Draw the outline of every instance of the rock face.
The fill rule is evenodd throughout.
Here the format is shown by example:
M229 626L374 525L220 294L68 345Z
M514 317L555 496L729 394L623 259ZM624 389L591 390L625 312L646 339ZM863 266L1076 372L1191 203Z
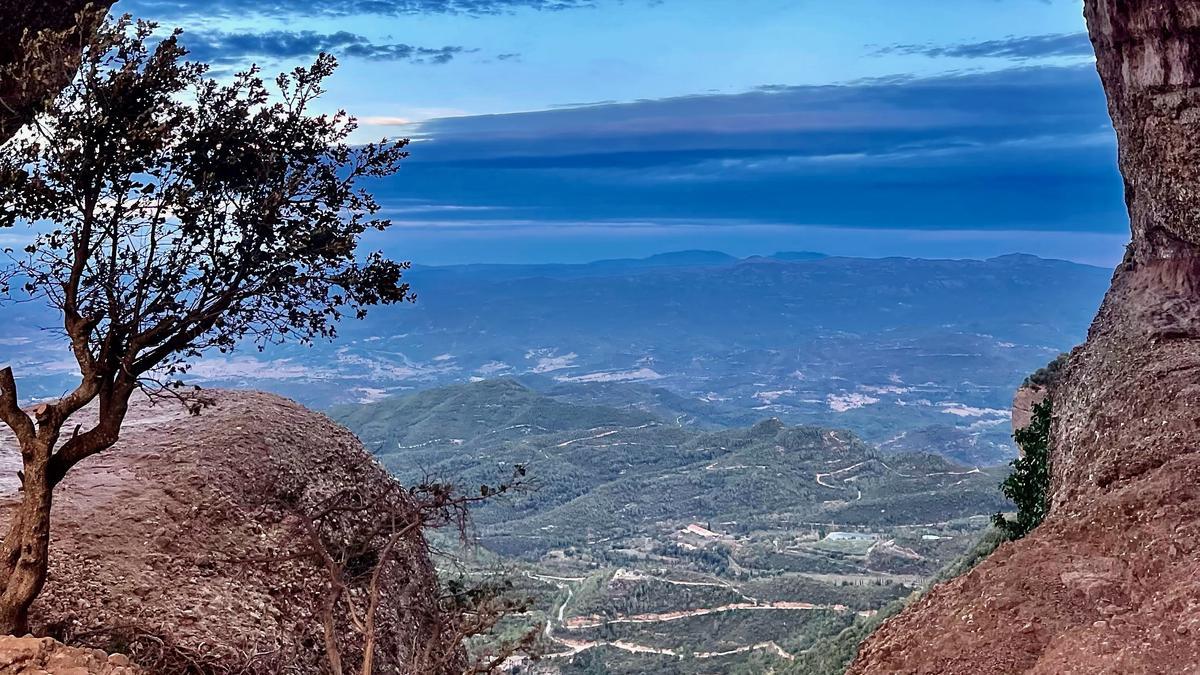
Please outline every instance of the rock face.
M863 645L851 673L1198 673L1200 648L1200 420L1200 189L1200 0L1088 0L1084 8L1118 136L1133 234L1127 255L1092 326L1087 343L1074 351L1050 393L1054 403L1053 506L1044 524L1023 540L1005 545L968 575L939 587L884 626Z
M1014 397L1011 416L1011 426L1014 433L1028 426L1032 419L1034 407L1045 400L1048 394L1047 388L1035 385L1027 385L1019 388Z
M76 13L90 4L88 0L40 0L36 3L25 0L0 0L0 70L19 64L22 58L19 48L22 37L26 32L35 33L42 30L64 30L74 26ZM7 139L26 121L38 99L52 92L53 87L65 84L68 73L62 72L60 81L45 83L45 87L27 87L27 83L0 73L0 124L0 142ZM99 10L112 5L111 0L90 3Z
M127 656L118 654L108 655L101 651L67 647L49 638L43 638L0 636L0 675L141 675L144 671L131 664Z
M283 504L310 503L345 486L382 486L391 480L352 434L325 417L279 397L253 392L216 392L217 405L192 418L177 405L140 403L133 408L117 447L83 462L56 491L49 581L32 612L33 630L72 645L124 652L152 672L324 673L326 669L320 613L329 578L305 552L310 549ZM376 673L440 672L461 666L456 645L440 633L436 578L419 529L402 541L398 563L387 568L381 606ZM419 650L446 657L438 667L411 668ZM348 668L353 668L362 647L343 639ZM367 511L353 517L368 522L377 515ZM354 633L342 626L343 637Z

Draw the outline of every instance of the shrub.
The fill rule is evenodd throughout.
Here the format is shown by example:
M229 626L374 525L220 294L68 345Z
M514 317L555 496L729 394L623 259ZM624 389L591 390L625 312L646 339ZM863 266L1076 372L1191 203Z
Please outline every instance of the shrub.
M1053 385L1061 375L1066 365L1069 358L1069 353L1061 353L1058 357L1029 376L1023 381L1023 386L1049 387Z
M1012 461L1013 472L1001 483L1002 492L1017 506L1016 520L1011 520L999 513L994 516L995 525L1011 539L1019 539L1039 525L1049 510L1051 465L1050 431L1052 412L1052 404L1049 398L1034 407L1030 424L1014 433L1014 439L1022 451L1022 456Z

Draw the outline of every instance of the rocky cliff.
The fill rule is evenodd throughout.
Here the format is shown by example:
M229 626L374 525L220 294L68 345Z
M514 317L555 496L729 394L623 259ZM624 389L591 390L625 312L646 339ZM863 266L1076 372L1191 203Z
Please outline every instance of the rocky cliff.
M1048 392L1047 387L1031 384L1026 384L1018 389L1014 397L1011 414L1011 428L1013 433L1028 426L1032 420L1034 407L1046 399Z
M24 55L20 47L23 36L44 30L61 31L74 28L77 13L87 7L102 10L112 5L112 0L40 0L36 3L25 0L0 0L0 105L0 140L7 140L28 118L43 99L65 83L69 77L71 69L63 68L45 78L29 78L27 69L33 65L24 61Z
M329 585L328 576L310 554L307 542L298 536L294 507L314 503L344 487L381 489L391 480L350 433L327 418L281 398L254 392L217 392L217 405L192 418L177 405L135 405L118 446L81 464L56 491L49 583L33 610L34 630L71 645L125 653L152 672L319 673L326 667L320 613ZM458 668L457 646L441 634L436 579L419 529L406 536L396 563L388 566L379 615L378 672L437 672ZM9 461L0 490L14 491L16 458L10 446L0 457ZM344 625L339 631L350 668L362 651ZM353 514L357 522L371 522L380 515L367 510Z
M851 673L1200 673L1200 419L1200 228L1200 34L1200 0L1087 0L1084 7L1120 145L1120 159L1131 216L1132 241L1084 345L1074 350L1050 394L1054 403L1053 506L1044 524L1023 540L1005 545L968 575L941 586L887 624L865 643Z

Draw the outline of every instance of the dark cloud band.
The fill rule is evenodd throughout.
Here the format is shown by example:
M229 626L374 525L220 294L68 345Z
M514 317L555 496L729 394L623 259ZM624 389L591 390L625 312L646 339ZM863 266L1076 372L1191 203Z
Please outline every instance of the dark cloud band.
M905 44L892 45L879 50L876 54L921 55L936 58L1001 58L1024 60L1060 57L1081 57L1093 55L1093 48L1086 33L1072 33L1014 37L996 40L949 45Z
M271 31L259 33L240 33L187 31L182 40L195 59L218 65L237 65L252 61L310 57L320 52L327 52L342 57L349 57L380 61L403 61L415 63L443 64L462 54L474 51L461 46L423 47L401 43L377 44L360 35L344 31L326 34L312 31Z
M542 164L581 157L603 164L607 157L636 155L668 162L681 153L795 157L868 156L942 152L951 149L1110 133L1104 97L1092 66L1070 67L1028 67L964 75L883 78L835 85L801 86L773 85L738 94L698 95L623 103L605 103L531 112L433 120L420 129L429 140L424 159L455 162L501 161L519 163L535 160Z
M803 223L835 226L989 230L1028 229L1124 232L1127 224L1115 160L1115 142L1094 66L1020 68L996 72L921 78L898 77L827 86L772 86L734 95L705 95L575 107L505 115L448 118L424 123L405 175L380 188L381 195L419 198L431 203L492 207L487 211L461 210L439 214L443 220L505 218L591 222L602 219L660 222L719 218L761 223Z
M196 0L122 0L116 7L117 11L130 12L138 16L156 19L171 19L253 15L276 16L298 15L317 16L346 16L367 14L389 16L434 14L495 15L522 9L555 11L594 6L593 0L336 0L329 2L313 2L309 0L214 0L207 2Z

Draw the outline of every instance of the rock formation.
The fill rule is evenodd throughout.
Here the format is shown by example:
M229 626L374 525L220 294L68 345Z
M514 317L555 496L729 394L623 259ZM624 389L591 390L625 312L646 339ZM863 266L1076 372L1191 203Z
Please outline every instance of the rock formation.
M1049 392L1046 387L1033 384L1026 384L1019 388L1014 396L1011 414L1011 428L1014 433L1028 426L1032 419L1034 407L1045 400Z
M42 30L65 30L74 26L77 13L89 5L100 10L112 5L112 0L40 0L33 2L26 0L0 0L0 70L16 65L20 65L24 56L20 48L22 37L28 33L35 34ZM27 88L16 78L0 75L0 141L8 139L25 122L34 109L39 98L53 93L53 87L66 82L44 82L42 87Z
M863 647L851 673L1197 673L1200 632L1200 418L1200 200L1200 0L1086 0L1085 13L1118 138L1132 233L1131 243L1084 345L1074 350L1050 394L1054 404L1053 507L1044 524L1025 539L1005 545L968 575L939 587L884 626Z
M67 647L49 638L0 636L0 675L138 675L144 671L132 665L127 656L119 654L108 655L102 651Z
M330 580L298 533L291 505L313 505L344 486L376 488L392 481L352 434L323 416L276 396L251 392L216 392L217 405L194 418L177 405L135 405L117 446L82 463L56 491L49 580L31 615L35 634L56 637L69 645L123 652L154 673L188 672L326 673L321 611ZM442 633L435 574L419 529L404 538L396 563L389 566L380 609L377 673L442 672L462 668L457 645ZM344 625L339 631L350 670L362 650ZM15 491L15 467L4 473L0 491ZM377 522L371 510L352 514L356 522ZM9 455L9 467L20 465L10 444L0 455Z

